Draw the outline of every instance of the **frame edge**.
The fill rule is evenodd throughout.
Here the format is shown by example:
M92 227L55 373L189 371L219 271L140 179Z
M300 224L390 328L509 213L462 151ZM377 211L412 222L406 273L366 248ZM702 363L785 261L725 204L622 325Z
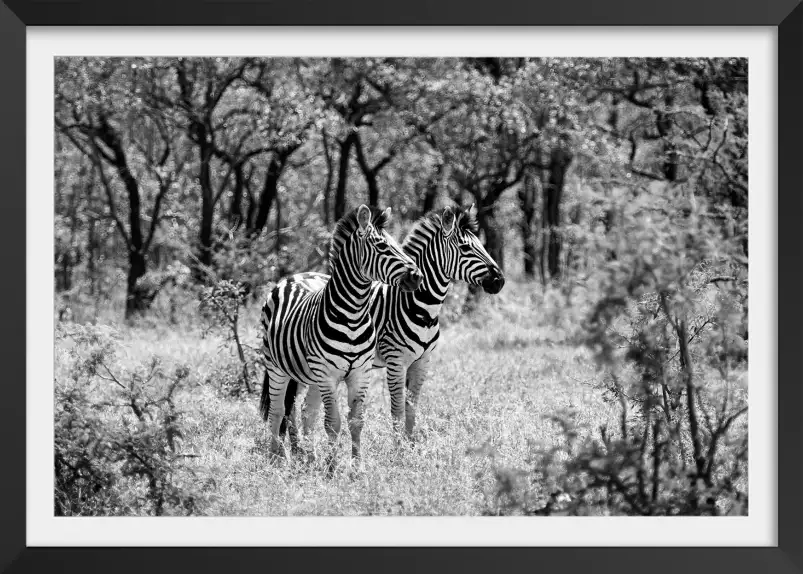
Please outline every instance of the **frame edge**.
M778 123L778 400L778 542L781 549L799 569L803 569L803 496L800 491L803 475L800 454L803 450L800 407L803 402L803 394L800 384L801 376L800 351L803 346L800 327L803 320L801 261L803 242L801 231L803 175L799 165L800 134L803 127L803 80L803 4L798 4L778 26L778 117L784 119Z
M14 249L25 239L26 175L25 133L26 123L26 26L5 4L0 9L0 30L2 67L7 88L4 92L2 111L4 134L0 159L6 192L0 207L0 244L4 249L4 274L13 280L0 283L0 297L11 304L5 306L6 319L2 333L2 340L6 371L4 378L6 395L0 402L0 436L4 437L3 460L8 461L7 472L0 473L0 492L5 494L1 515L2 535L0 539L0 570L5 569L13 559L25 550L26 496L26 378L25 374L26 326L26 250Z

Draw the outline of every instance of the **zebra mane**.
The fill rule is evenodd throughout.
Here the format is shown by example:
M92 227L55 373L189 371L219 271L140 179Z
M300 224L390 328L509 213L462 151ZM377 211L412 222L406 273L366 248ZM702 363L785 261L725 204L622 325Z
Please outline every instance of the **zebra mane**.
M415 223L405 239L403 243L404 247L411 246L421 242L428 235L435 230L440 230L442 226L441 218L442 210L427 213ZM468 208L465 209L454 206L450 206L455 214L458 228L464 231L469 231L475 234L479 231L476 216L471 214Z
M358 209L353 209L346 214L337 222L331 238L329 252L329 268L330 274L338 260L341 249L347 240L358 228L357 213ZM369 207L371 214L371 221L375 229L381 231L385 229L390 219L385 215L384 211L374 207Z

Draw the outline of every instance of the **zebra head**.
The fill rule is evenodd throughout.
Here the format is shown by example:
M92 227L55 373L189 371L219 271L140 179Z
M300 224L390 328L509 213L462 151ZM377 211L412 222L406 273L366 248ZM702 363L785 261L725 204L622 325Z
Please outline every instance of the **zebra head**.
M503 272L487 252L476 234L477 228L476 209L473 204L468 210L463 210L450 206L445 207L440 218L444 257L443 264L449 279L465 281L474 285L480 285L486 293L496 294L503 288L505 281Z
M364 276L373 281L378 281L399 287L405 291L414 291L420 286L423 280L423 275L411 257L407 255L393 237L384 229L390 220L391 212L390 206L382 212L374 212L363 203L357 210L357 227L352 238L356 243L360 267Z

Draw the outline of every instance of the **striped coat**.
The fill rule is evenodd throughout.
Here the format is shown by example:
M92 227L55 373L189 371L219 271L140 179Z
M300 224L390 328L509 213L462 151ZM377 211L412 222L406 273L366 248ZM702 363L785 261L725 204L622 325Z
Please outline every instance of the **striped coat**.
M349 426L352 437L352 453L358 457L363 415L363 403L375 346L375 330L369 314L372 281L382 281L404 290L416 289L421 283L421 275L416 265L385 230L391 209L381 212L363 205L342 218L336 226L330 246L331 278L318 274L299 274L283 280L274 288L262 309L263 351L266 361L266 370L260 405L263 418L269 422L271 437L270 449L272 454L283 455L279 439L279 429L284 413L284 400L289 380L297 381L314 389L326 408L325 427L332 442L340 432L340 418L335 391L337 381L345 378L349 393Z
M387 367L387 380L391 398L391 410L395 427L400 430L403 425L409 436L414 430L416 406L421 388L427 376L429 361L440 334L438 316L452 281L463 281L480 286L488 293L497 294L504 285L504 274L489 255L476 235L476 216L473 206L467 210L449 206L440 213L429 214L417 222L404 241L403 249L418 265L423 275L423 282L418 290L409 292L392 285L374 283L371 288L370 307L372 320L377 332L377 346L374 367ZM308 393L304 427L308 432L316 417L321 399L313 389ZM286 407L288 412L292 411L295 394L290 392L287 396Z

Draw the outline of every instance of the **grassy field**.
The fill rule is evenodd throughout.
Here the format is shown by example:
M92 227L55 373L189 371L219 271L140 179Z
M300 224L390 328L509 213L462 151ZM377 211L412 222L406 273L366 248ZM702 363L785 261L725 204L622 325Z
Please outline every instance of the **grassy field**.
M528 467L535 448L554 445L560 438L560 429L548 417L571 409L578 424L597 430L603 424L616 427L619 409L601 399L601 392L591 385L600 377L588 351L572 342L570 320L557 321L535 284L511 283L496 297L483 296L479 309L472 316L460 316L455 311L464 291L457 289L445 309L442 337L433 359L430 380L424 385L414 444L397 445L391 431L388 390L384 382L384 370L373 370L363 437L364 470L357 472L350 463L348 433L341 442L338 468L332 477L326 477L323 461L328 447L321 420L306 445L316 456L314 460L287 459L276 464L267 460L267 427L258 414L258 386L251 395L233 396L225 380L238 368L230 346L219 333L205 333L201 325L172 327L160 323L119 327L118 360L123 370L146 362L154 354L166 365L178 364L190 366L189 388L176 397L177 408L182 411L183 453L190 454L185 463L205 501L197 512L208 515L471 515L495 513L498 469ZM245 341L255 345L258 339L258 304L247 309L242 329ZM71 350L61 339L57 351L56 378L66 377ZM341 385L341 413L346 414L345 385Z

